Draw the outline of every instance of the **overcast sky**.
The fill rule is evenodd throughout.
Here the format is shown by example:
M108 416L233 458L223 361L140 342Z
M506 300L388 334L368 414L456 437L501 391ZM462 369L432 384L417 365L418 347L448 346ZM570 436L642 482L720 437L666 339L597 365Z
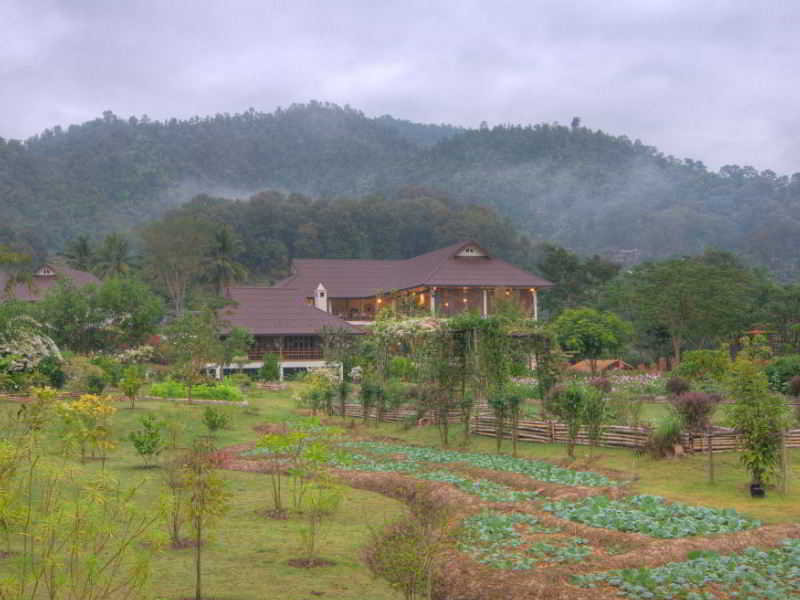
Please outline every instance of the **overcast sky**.
M83 122L108 109L121 116L180 117L255 109L264 111L312 99L351 105L372 116L386 114L423 122L443 122L469 126L505 123L568 122L577 114L587 126L643 140L672 155L700 159L715 168L727 163L748 164L783 174L800 171L800 3L794 0L757 2L617 0L590 2L491 1L331 0L278 2L267 0L0 0L0 137L22 138L51 126Z

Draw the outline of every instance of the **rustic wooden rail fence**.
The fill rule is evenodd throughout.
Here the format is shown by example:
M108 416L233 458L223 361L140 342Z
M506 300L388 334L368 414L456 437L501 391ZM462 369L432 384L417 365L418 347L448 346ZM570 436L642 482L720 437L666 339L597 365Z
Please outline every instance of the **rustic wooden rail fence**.
M29 394L20 394L2 393L0 396L0 401L5 401L19 403L27 403L33 401L33 396ZM83 393L77 392L66 392L58 394L58 400L72 400L80 398Z
M716 426L710 433L683 433L681 443L685 452L707 452L710 447L713 452L735 451L738 447L738 435L734 430ZM598 445L604 447L617 447L645 449L648 445L652 429L646 426L634 427L618 425L606 425L603 429ZM549 421L520 420L517 429L518 440L539 443L566 443L568 439L567 428L565 424ZM497 437L497 421L492 413L481 412L472 419L471 430L474 434L492 437ZM784 432L784 441L787 448L800 448L800 429L791 429ZM580 445L589 445L590 441L585 429L581 428L576 443ZM512 438L511 421L504 423L503 437L507 439Z
M390 422L406 422L417 421L423 418L425 423L434 424L438 421L437 416L430 411L421 411L414 407L410 406L401 406L401 407L385 410L383 414L383 421ZM345 406L345 416L355 418L363 419L363 408L361 404L347 403ZM448 423L455 424L463 421L463 412L459 409L450 411L448 417ZM368 419L376 419L377 411L376 407L371 407L368 411L367 415ZM334 408L335 414L340 415L340 406L335 403Z

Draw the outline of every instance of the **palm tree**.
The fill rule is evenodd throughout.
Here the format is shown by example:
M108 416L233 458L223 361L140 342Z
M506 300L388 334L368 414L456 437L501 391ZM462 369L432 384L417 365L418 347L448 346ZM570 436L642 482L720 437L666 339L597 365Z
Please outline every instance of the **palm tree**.
M113 233L106 236L100 249L98 250L94 268L95 273L102 278L118 276L123 276L129 273L131 266L130 245L127 239L119 233Z
M69 266L75 269L83 271L87 271L91 270L95 259L94 252L89 238L86 234L81 234L67 245L63 254L66 259Z
M242 252L243 248L242 242L229 226L225 225L215 233L209 252L205 269L204 280L213 284L218 295L223 295L224 291L233 283L244 280L247 275L246 268L236 261L236 256Z

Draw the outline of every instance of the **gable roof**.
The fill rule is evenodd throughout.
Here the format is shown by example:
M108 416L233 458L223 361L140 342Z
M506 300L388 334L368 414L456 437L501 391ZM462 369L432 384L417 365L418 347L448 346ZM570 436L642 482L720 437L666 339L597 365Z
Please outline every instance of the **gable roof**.
M8 273L0 271L0 297L6 300L10 298L27 301L39 301L46 295L49 290L57 285L59 281L64 280L71 281L77 288L92 284L99 284L100 280L91 273L74 269L64 264L52 262L41 266L32 277L31 285L25 283L17 284L12 287L9 294L5 294L5 287L9 277ZM46 275L42 274L48 268L54 275Z
M297 290L285 288L251 287L241 286L228 288L227 297L235 303L220 310L220 317L232 327L241 327L247 329L252 335L310 335L317 334L324 328L346 329L354 333L363 333L362 330L331 314L306 304Z
M552 287L552 283L502 260L491 256L474 242L465 241L409 259L399 260L321 259L297 259L293 261L294 275L276 284L275 288L293 288L306 296L311 296L320 282L326 287L329 297L338 298L372 297L378 293L424 286L442 286L533 287L537 288ZM485 256L457 256L466 247L477 247Z

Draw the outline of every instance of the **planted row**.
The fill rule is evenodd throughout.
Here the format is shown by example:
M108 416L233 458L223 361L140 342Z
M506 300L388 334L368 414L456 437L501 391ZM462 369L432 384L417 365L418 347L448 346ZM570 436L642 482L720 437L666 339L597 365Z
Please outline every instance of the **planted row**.
M474 453L458 452L432 448L399 445L376 442L348 442L347 446L362 449L373 454L384 455L401 455L405 457L402 462L411 463L465 463L478 468L522 474L539 481L575 486L603 487L617 485L614 481L597 473L570 470L544 462L511 457Z
M532 500L538 496L538 492L532 491L516 491L504 485L485 480L472 480L447 471L433 471L417 475L418 478L452 484L466 493L477 496L488 502L509 503Z
M626 532L640 533L660 538L679 538L692 536L734 532L759 527L761 522L746 517L731 509L716 509L689 505L677 502L668 503L662 498L657 496L641 495L618 500L612 500L604 496L596 496L583 499L577 502L554 502L543 505L543 509L553 513L562 518L592 526Z
M700 552L690 553L690 560L654 568L627 569L573 577L573 582L585 588L592 588L602 585L617 587L624 596L634 599L647 598L657 600L710 600L736 598L751 600L779 600L800 595L800 539L784 540L780 548L765 551L750 547L740 554L723 556L710 552Z
M477 561L497 569L512 570L528 570L540 563L576 562L582 560L591 553L591 548L585 539L576 537L556 538L546 541L532 543L526 542L526 536L532 534L553 534L560 530L546 528L541 525L536 517L521 513L504 513L492 511L483 511L464 520L459 538L459 550L468 554Z

